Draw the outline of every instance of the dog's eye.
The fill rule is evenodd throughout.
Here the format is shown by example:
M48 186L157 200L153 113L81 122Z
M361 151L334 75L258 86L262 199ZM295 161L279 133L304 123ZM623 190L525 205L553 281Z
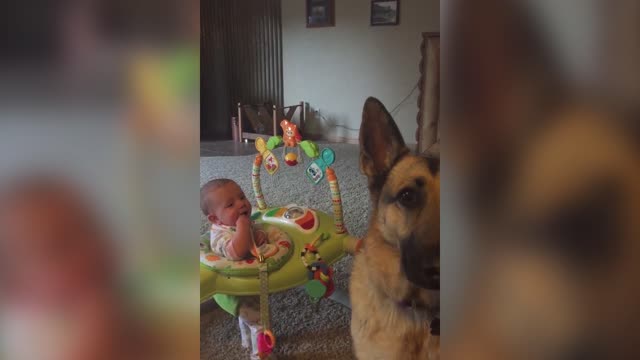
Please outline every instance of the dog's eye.
M417 206L419 202L419 197L417 192L411 189L403 189L399 194L397 198L398 203L402 206L408 208L413 208Z

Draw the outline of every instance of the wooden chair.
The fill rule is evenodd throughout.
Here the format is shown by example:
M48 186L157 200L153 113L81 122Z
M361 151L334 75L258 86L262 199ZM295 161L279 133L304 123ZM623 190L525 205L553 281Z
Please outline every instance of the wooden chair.
M439 33L423 33L422 56L422 60L420 64L420 91L418 103L419 107L418 117L417 115L418 128L416 132L417 148L417 153L424 153L439 152L440 138L440 44Z
M299 104L281 107L272 104L270 109L268 104L262 104L254 105L238 103L238 121L239 135L238 140L241 142L247 139L255 140L258 137L266 137L280 135L282 131L279 125L284 118L290 122L298 109L299 111L299 120L298 127L302 132L304 127L305 113L305 105L302 100ZM243 131L243 122L248 122L254 132L249 132Z

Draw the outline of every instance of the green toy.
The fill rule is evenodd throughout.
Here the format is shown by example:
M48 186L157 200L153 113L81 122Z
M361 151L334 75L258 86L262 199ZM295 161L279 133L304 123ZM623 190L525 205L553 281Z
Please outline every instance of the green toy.
M313 159L318 157L320 153L317 144L309 140L302 140L298 145L304 152L309 158Z
M267 142L267 149L272 150L282 145L283 141L281 136L273 136L269 138Z

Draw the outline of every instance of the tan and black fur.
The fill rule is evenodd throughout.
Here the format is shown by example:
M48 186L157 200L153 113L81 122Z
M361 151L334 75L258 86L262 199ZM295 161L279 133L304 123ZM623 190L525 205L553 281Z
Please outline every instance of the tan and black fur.
M543 28L519 2L500 0L486 2L467 2L461 12L449 22L447 95L443 97L443 116L447 123L448 164L456 175L459 185L457 189L448 188L447 193L459 193L467 215L446 222L470 228L463 248L475 250L465 257L446 249L448 259L459 257L472 260L460 282L447 275L447 284L465 283L464 292L459 292L460 305L454 308L447 297L447 311L456 314L457 318L447 317L447 359L637 359L640 336L640 229L640 155L637 108L621 95L638 100L638 93L614 92L619 84L608 76L609 91L574 91L576 84L564 81L566 70L559 65L548 34L556 35L553 29ZM480 32L492 41L479 43L475 40ZM458 262L446 263L448 275ZM610 59L613 54L604 49L596 48ZM610 29L617 38L627 36L619 31ZM442 242L451 246L455 239L450 237Z
M356 256L350 286L352 309L351 329L356 357L362 359L404 360L438 358L439 352L439 329L438 320L434 321L439 307L439 230L440 226L439 185L439 165L437 159L417 156L411 154L390 114L376 98L368 98L364 105L360 136L360 167L368 179L370 196L373 209L369 227L362 252Z

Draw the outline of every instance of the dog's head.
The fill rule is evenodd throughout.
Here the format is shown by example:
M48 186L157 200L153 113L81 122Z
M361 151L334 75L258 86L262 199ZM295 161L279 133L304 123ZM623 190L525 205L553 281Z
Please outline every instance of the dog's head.
M363 173L367 176L373 209L372 229L381 236L373 237L383 241L383 245L392 249L400 254L400 269L410 283L419 288L439 291L439 240L440 236L439 197L439 163L437 159L411 155L393 119L381 102L374 98L368 98L364 104L362 124L360 130L360 166Z
M508 358L565 359L634 358L622 355L630 349L636 352L640 322L640 285L634 277L640 270L640 255L638 217L640 210L640 163L637 146L619 108L607 106L605 94L593 92L586 99L570 90L575 85L562 81L565 72L558 66L543 29L518 2L500 1L472 3L454 17L448 44L455 49L448 79L452 79L443 108L443 117L447 119L448 154L455 154L450 162L461 187L456 190L467 206L464 216L452 221L461 229L470 220L469 239L457 247L477 251L455 254L466 260L446 264L448 273L460 263L466 263L468 289L457 297L467 300L462 308L453 310L460 320L455 325L464 336L450 336L464 353L451 357L487 359ZM500 40L480 43L474 40L480 30L484 37ZM452 237L445 242L453 248L456 238Z

